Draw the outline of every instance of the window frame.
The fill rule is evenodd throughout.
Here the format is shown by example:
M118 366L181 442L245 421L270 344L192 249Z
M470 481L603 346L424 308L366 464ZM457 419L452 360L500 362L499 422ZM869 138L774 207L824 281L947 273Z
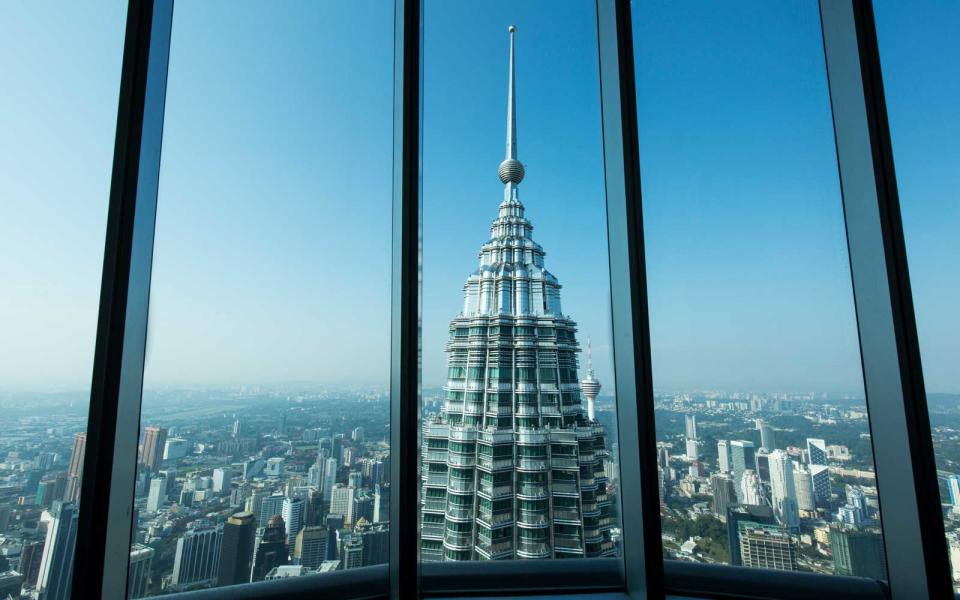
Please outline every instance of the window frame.
M821 20L864 375L889 573L889 583L846 577L779 573L737 567L665 562L661 556L649 326L646 287L632 27L630 0L596 0L605 178L621 476L623 530L623 555L620 559L420 565L417 548L419 497L418 475L419 377L422 71L422 0L394 0L394 155L391 354L391 516L389 564L311 578L259 583L180 594L184 598L298 598L324 591L357 598L407 598L431 596L484 593L491 596L567 592L611 593L639 598L694 594L786 598L822 593L854 598L940 597L952 593L936 473L871 2L867 0L820 0ZM73 595L86 598L125 597L148 309L173 0L129 0L88 425L89 439L83 481L73 582Z

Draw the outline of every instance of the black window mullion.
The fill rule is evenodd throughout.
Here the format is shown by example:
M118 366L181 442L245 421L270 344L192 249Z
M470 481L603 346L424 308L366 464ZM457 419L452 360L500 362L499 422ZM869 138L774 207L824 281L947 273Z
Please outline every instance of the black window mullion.
M910 284L872 8L868 0L821 0L820 9L858 327L890 587L892 598L952 597L951 580Z
M607 210L611 298L619 444L623 532L623 565L626 590L632 596L656 598L664 595L656 456L656 440L642 214L632 24L629 0L597 0L604 163Z
M102 280L83 477L71 597L112 599L125 597L129 553L141 399L160 156L173 4L172 0L130 1L128 8Z
M420 121L421 9L419 0L395 0L394 59L394 123L391 339L390 436L391 441L390 572L390 597L395 599L419 597L418 529L419 491L418 462L420 270L420 180L419 171L420 149Z

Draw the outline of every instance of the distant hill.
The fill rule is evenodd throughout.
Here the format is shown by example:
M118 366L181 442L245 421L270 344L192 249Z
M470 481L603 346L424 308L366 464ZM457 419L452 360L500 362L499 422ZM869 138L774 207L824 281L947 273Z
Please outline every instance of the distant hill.
M928 393L927 396L928 410L936 412L955 412L960 411L960 394Z

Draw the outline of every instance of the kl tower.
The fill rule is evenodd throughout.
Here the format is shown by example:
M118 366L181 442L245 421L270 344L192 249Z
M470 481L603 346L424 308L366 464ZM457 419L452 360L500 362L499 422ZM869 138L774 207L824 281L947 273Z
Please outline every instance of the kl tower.
M595 378L592 366L592 351L591 342L588 337L588 373L585 379L581 381L581 390L587 401L587 413L589 421L595 421L595 400L601 388L600 382Z

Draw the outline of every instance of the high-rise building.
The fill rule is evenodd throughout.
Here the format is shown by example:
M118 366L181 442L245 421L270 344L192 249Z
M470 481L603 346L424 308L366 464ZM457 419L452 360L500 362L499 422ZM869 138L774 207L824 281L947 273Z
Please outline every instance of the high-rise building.
M66 502L78 503L80 499L81 484L87 436L86 432L79 432L74 435L73 446L71 454L70 462L67 473L67 486L64 498Z
M164 505L167 499L167 477L155 477L150 480L150 484L147 503L146 507L148 512L158 512Z
M223 526L223 537L221 549L217 586L223 586L250 582L251 571L254 554L255 538L257 523L253 513L249 512L238 512L231 516Z
M685 414L685 434L687 440L694 440L698 439L697 430L697 422L695 414Z
M354 513L355 505L354 501L355 495L355 488L336 483L332 491L330 505L329 514L344 516L344 525L352 525L354 522Z
M326 528L319 526L308 526L301 530L296 537L294 549L294 558L296 563L310 569L318 568L323 561L326 560L328 535Z
M743 530L747 528L767 527L779 530L773 511L769 506L751 505L741 505L728 508L727 517L727 528L731 565L742 565L740 537Z
M829 467L822 465L815 465L811 464L809 467L814 492L815 502L818 507L828 507L832 496L832 488Z
M332 495L332 491L336 481L338 466L339 466L338 459L331 457L326 460L325 463L323 485L323 497L325 501L330 502Z
M827 465L827 459L828 457L825 439L807 438L806 442L807 444L808 462L812 465Z
M880 580L887 579L885 552L882 535L878 532L858 530L839 526L832 526L830 530L830 544L834 562L834 573L838 575L857 576Z
M216 493L220 493L229 492L231 486L232 476L232 472L228 469L218 468L213 470L213 491Z
M740 531L739 540L742 565L747 567L793 571L797 570L798 549L791 536L786 530L779 530L762 527L747 527Z
M190 450L190 444L185 438L168 438L165 442L163 452L163 460L175 460L186 456Z
M727 511L729 507L737 504L737 497L731 476L724 473L716 473L711 476L711 486L713 494L713 512L722 519L726 520Z
M390 488L389 484L377 484L374 489L373 522L377 523L389 521L390 493Z
M18 570L24 577L24 584L31 586L36 587L39 575L45 542L41 540L37 541L24 542L21 552Z
M355 527L354 534L360 536L362 540L362 562L363 566L368 566L387 563L389 554L389 529L386 523L373 524L361 519Z
M265 527L273 516L282 516L283 510L283 505L286 498L282 493L275 493L270 496L266 497L262 500L259 516L257 521L260 527Z
M421 554L424 561L518 558L589 557L615 554L610 535L612 520L603 464L608 454L603 427L584 416L577 370L576 323L562 312L559 280L544 268L544 249L532 239L532 226L517 193L525 171L517 156L514 86L514 27L510 29L506 158L498 168L505 190L488 242L481 246L479 268L466 279L462 312L449 323L448 373L442 414L423 422L424 458ZM444 523L441 536L431 525Z
M731 459L729 443L727 440L719 440L717 444L718 452L718 470L722 473L731 473Z
M155 550L151 547L140 544L136 544L132 546L130 553L127 580L127 597L129 600L147 597L149 591L150 575Z
M774 429L762 419L757 419L757 428L760 432L761 444L762 449L769 453L773 452L776 448Z
M689 438L685 440L685 454L687 458L692 461L698 460L699 456L699 440Z
M810 513L816 510L816 497L814 492L813 481L809 470L807 466L794 464L793 473L797 498L797 506L800 511Z
M364 566L363 559L363 537L354 533L347 533L341 537L340 544L340 557L342 568L347 569L358 568Z
M769 454L769 462L772 494L771 498L773 507L778 519L784 527L791 529L799 528L799 517L796 490L793 471L793 460L782 450L776 450Z
M75 549L78 519L77 504L55 501L50 511L44 511L41 516L41 522L46 523L47 531L37 581L37 589L41 600L68 600L70 596L74 553Z
M287 544L289 548L293 548L296 540L296 536L305 524L306 516L306 503L303 498L292 498L288 497L284 499L281 513L287 529Z
M217 581L223 534L223 525L213 526L202 524L192 529L189 529L178 539L171 581L174 590L184 591L190 589L212 585Z
M748 469L743 472L740 482L739 488L735 488L739 503L745 505L758 506L766 503L764 501L765 496L762 482L752 469Z
M21 596L21 592L24 579L23 574L13 570L0 573L0 598L6 599L11 598L19 599Z
M286 528L282 517L278 514L271 517L264 531L255 555L254 565L252 571L252 581L262 581L273 568L288 564L288 550L286 542Z
M755 447L753 442L745 440L734 440L730 442L731 464L735 487L739 489L744 470L753 469L756 463L755 458Z
M149 426L144 429L144 434L140 460L140 464L145 468L151 471L155 470L160 466L165 448L167 436L167 429L161 427Z
M947 478L947 488L951 506L951 510L956 513L960 511L960 478L956 475L952 475Z

